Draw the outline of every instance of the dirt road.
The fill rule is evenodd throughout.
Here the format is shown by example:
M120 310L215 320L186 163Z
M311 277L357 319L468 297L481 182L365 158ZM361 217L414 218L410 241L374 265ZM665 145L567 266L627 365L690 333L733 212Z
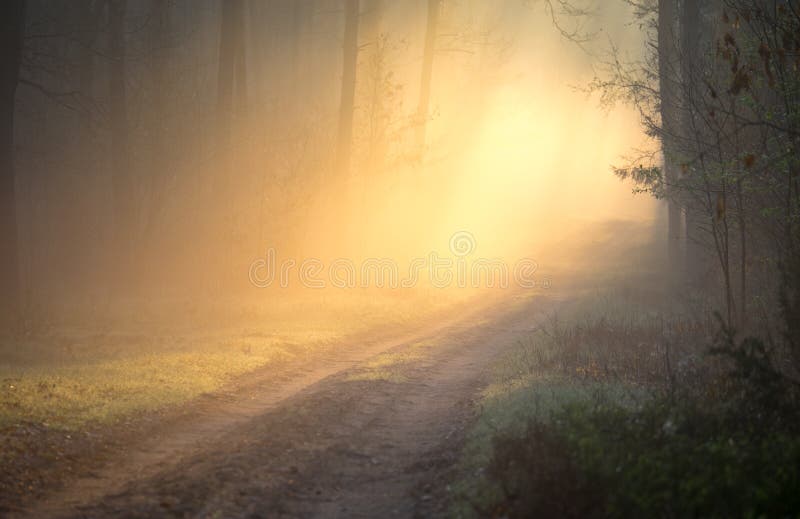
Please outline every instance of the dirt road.
M424 517L445 513L447 474L456 458L462 437L473 413L473 401L486 381L490 362L531 329L554 303L543 296L523 299L508 299L426 329L413 331L401 337L346 344L332 354L300 367L289 368L279 377L256 374L242 380L236 389L193 402L181 418L166 423L147 437L131 445L112 462L78 478L21 515L29 517Z

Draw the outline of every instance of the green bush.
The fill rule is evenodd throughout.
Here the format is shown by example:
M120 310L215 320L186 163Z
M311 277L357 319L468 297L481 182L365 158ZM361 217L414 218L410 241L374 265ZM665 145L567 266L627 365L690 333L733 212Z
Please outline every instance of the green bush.
M560 411L551 425L531 422L524 437L500 437L495 440L494 454L488 473L499 482L506 498L501 507L511 517L698 517L796 517L800 511L800 438L781 432L765 431L760 438L728 430L698 409L677 408L654 402L634 412L615 406L596 407L578 403Z
M773 369L766 344L754 338L735 343L732 333L723 329L712 352L730 361L728 376L720 382L709 381L709 385L723 388L703 393L672 390L632 407L605 398L570 403L553 412L550 420L531 419L524 434L501 434L494 439L492 458L487 473L502 491L503 499L496 512L515 517L800 517L800 435L795 384Z

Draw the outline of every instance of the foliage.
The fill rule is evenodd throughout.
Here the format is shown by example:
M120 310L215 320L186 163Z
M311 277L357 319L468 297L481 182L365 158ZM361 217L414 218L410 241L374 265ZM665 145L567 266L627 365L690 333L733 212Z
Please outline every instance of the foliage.
M608 106L624 101L638 110L643 129L662 153L633 158L625 167L613 168L618 177L632 181L636 190L669 201L674 214L681 211L686 217L685 224L671 220L671 237L681 236L685 261L673 262L672 269L709 291L719 291L724 299L726 326L747 327L752 305L772 301L761 308L775 309L778 265L795 263L800 203L796 183L799 166L797 149L800 97L800 39L800 17L793 2L738 0L696 2L625 0L648 41L647 54L644 60L631 60L621 55L614 43L587 90L598 93L602 104Z
M546 334L537 334L507 361L515 369L500 369L500 378L484 401L483 409L465 454L464 470L476 475L455 487L462 504L456 516L550 517L789 517L800 513L800 434L800 386L780 366L778 345L753 337L740 338L719 318L718 332L709 340L706 329L690 328L674 316L656 330L644 312L618 313L607 302L592 314L576 311ZM711 340L711 345L693 357L690 348L673 349L671 362L666 349L648 348L643 333L654 343L699 344ZM597 370L590 376L576 368L591 358L600 366L614 359L616 371ZM662 361L655 372L631 368L652 354Z
M735 343L731 331L723 329L712 352L730 359L730 374L722 381L723 393L710 386L704 393L681 391L678 395L665 393L632 408L610 399L589 398L567 404L552 412L550 420L530 419L524 434L505 434L496 436L488 472L503 491L502 509L511 517L547 516L574 517L732 517L792 516L800 511L800 496L796 492L800 479L800 420L796 387L772 367L765 343L752 337Z
M551 426L533 422L523 437L498 437L489 473L499 479L506 492L506 505L510 517L549 516L675 517L790 516L800 511L800 496L795 492L800 479L800 438L784 430L768 430L756 435L736 425L716 407L705 407L693 400L674 403L666 399L656 399L633 411L615 404L600 404L589 401L568 406L555 413Z

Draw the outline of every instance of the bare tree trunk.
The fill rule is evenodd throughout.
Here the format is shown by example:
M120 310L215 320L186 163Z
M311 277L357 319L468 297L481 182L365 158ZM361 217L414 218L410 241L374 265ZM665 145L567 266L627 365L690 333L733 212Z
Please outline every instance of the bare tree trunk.
M234 125L235 121L240 122L246 111L247 101L245 46L245 0L222 0L222 10L218 67L217 116L217 135L219 150L219 170L217 174L216 197L225 203L229 202L231 184L230 173L232 169L232 152L233 132L239 125Z
M676 57L676 46L674 24L678 13L675 0L658 0L658 52L659 80L662 126L662 146L664 157L664 175L668 208L668 256L670 267L674 272L676 268L680 263L681 215L680 208L676 199L677 168L674 162L675 156L675 149L672 143L675 137L678 126L676 119L676 75L678 64Z
M723 179L721 187L722 190L718 202L718 206L723 208L721 212L723 253L722 260L726 305L727 325L731 328L734 324L734 313L735 315L733 289L731 278L730 239L730 231L727 216L727 208L728 200L726 183Z
M0 75L0 313L0 324L15 322L20 310L20 294L17 221L16 210L14 159L14 119L16 88L18 84L22 53L25 16L25 0L6 0L0 3L0 42L2 75Z
M747 311L747 264L748 260L747 237L747 232L743 194L742 179L738 178L736 184L737 210L737 223L739 228L740 250L740 289L739 324L743 327L747 325L748 318Z
M747 240L747 226L746 222L744 192L742 180L742 173L738 171L735 186L735 196L737 215L736 221L739 232L739 248L740 253L739 260L740 275L739 284L740 282L738 323L741 328L747 325L747 259L748 255ZM740 128L734 128L734 147L737 152L742 149L739 136ZM736 114L736 107L735 103L731 103L731 113Z
M234 106L236 118L241 120L246 116L248 104L247 89L247 71L245 29L246 25L245 22L246 12L244 0L236 0L235 7L236 5L235 19L236 25L234 33L234 63L235 85L235 95Z
M292 76L293 94L291 98L294 113L292 115L296 117L299 108L306 97L308 85L303 77L304 68L303 51L304 41L307 33L307 29L313 14L311 3L307 0L294 0L292 12L292 60L291 64L292 70Z
M682 131L687 141L692 143L691 148L686 150L687 154L694 159L698 153L697 143L701 140L703 128L698 128L694 118L699 108L694 104L703 97L699 94L697 78L703 64L700 50L701 36L700 28L701 22L700 0L682 2L681 15L681 75L683 87L683 126ZM697 200L687 199L685 205L685 242L684 267L687 278L694 285L703 284L703 255L700 225L702 212Z
M376 41L380 38L385 6L385 0L366 0L364 4L364 11L361 16L360 33L359 39L362 41L361 45L365 47L370 47L374 50L377 45Z
M425 146L427 125L427 121L429 110L432 81L432 75L437 31L441 0L428 0L428 5L427 22L423 60L417 117L416 143L419 150L423 150Z
M132 243L136 230L134 226L135 198L131 176L129 154L126 82L125 35L125 19L128 0L112 0L109 4L109 46L110 60L108 90L111 126L111 159L114 208L115 273L117 277L117 285L130 275Z
M234 180L230 172L235 170L234 163L233 143L246 112L247 100L245 45L245 0L222 0L221 5L222 10L218 70L217 112L218 122L218 148L219 164L209 206L213 208L221 208L221 212L211 224L211 231L215 238L210 245L209 258L214 264L215 285L212 289L220 289L219 283L229 282L231 273L231 234L234 218L232 209L235 198Z
M361 49L367 49L367 59L362 59L362 65L359 83L365 86L366 94L361 102L364 124L367 129L367 136L366 143L368 147L365 157L368 175L362 175L362 179L365 183L377 172L381 170L385 157L387 145L386 140L390 118L385 104L387 79L386 64L387 43L381 32L385 5L383 0L369 0L365 4L360 31Z
M94 48L97 38L102 15L104 10L105 3L100 0L95 0L87 3L82 2L78 4L82 10L79 14L81 21L81 32L77 35L81 46L78 67L78 86L84 107L94 100L94 92L95 52ZM84 116L85 129L89 129L91 121L91 111L86 108Z
M150 8L150 46L152 105L152 111L149 123L151 140L150 170L147 174L149 181L149 196L147 214L143 232L144 240L149 240L154 232L161 211L165 178L168 173L169 137L170 116L165 95L167 87L166 75L168 66L166 52L169 45L168 36L170 25L170 3L160 0L152 0Z
M222 154L226 154L231 143L231 136L234 112L243 112L246 107L246 73L244 51L244 0L222 0L222 10L218 72L217 110L218 118L219 143L222 149Z
M701 229L702 215L702 211L696 202L688 201L685 211L685 268L687 280L691 281L693 285L702 287L707 281L703 279L705 268L704 269L705 260L703 249L704 241Z
M343 66L340 109L338 130L337 165L336 171L341 180L349 174L351 160L356 80L356 72L358 49L359 0L345 0L345 24L343 48Z

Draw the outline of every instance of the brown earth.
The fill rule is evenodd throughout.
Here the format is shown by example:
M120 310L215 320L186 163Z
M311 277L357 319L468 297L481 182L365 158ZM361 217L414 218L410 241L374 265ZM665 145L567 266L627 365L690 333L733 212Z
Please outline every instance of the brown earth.
M511 296L495 299L421 329L355 338L315 360L295 363L242 377L226 391L200 398L166 415L153 415L100 441L77 438L71 441L84 446L58 462L69 468L49 477L60 488L5 510L14 517L427 517L446 513L447 487L466 430L474 414L474 402L487 381L492 361L534 328L542 315L555 306L555 300L544 296L528 297Z

